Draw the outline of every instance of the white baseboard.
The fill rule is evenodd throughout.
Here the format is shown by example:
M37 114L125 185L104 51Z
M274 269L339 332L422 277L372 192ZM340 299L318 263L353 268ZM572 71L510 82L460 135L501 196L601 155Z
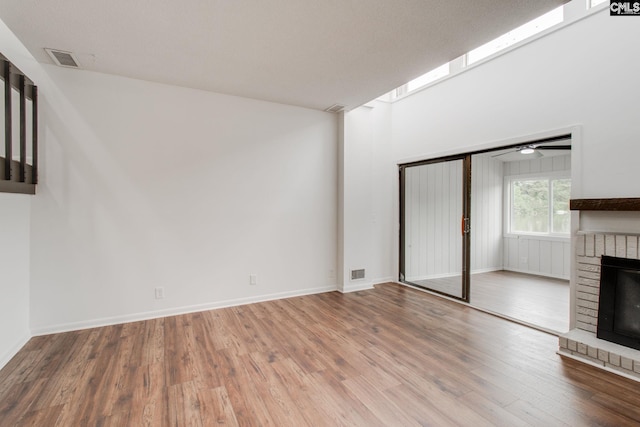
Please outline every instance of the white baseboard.
M546 277L564 280L570 280L570 277L565 277L560 275L546 274L541 272L524 270L522 269L510 268L506 268L505 266L504 271L508 271L520 273L533 275L537 276Z
M408 278L405 280L410 281L429 280L436 279L461 276L463 274L460 272L456 273L448 273L431 275L414 277ZM493 267L489 268L471 270L471 274L477 274L500 271L504 269L501 267Z
M373 289L374 286L380 284L392 282L396 282L396 279L390 276L389 277L385 277L373 279L367 281L363 280L359 280L354 282L351 282L344 286L344 289L338 291L343 293L347 293Z
M24 336L16 342L10 349L0 356L0 369L2 369L18 352L31 338L31 336Z
M458 273L449 273L437 274L429 275L417 276L407 277L406 280L409 281L414 281L429 280L445 278L460 276L461 276L462 272Z
M37 327L32 329L33 336L37 336L100 327L145 320L210 310L214 309L244 305L253 303L294 297L336 291L337 289L335 285L327 286L262 295L207 303L133 314L68 323L41 327Z
M487 268L474 270L471 271L471 275L478 274L493 272L505 270L504 269L503 267L489 267L491 268Z
M348 293L360 291L373 289L374 282L370 281L362 282L364 281L357 281L359 282L346 284L341 291L343 293Z
M375 279L372 280L372 284L373 286L377 285L391 282L393 283L397 283L397 278L395 278L391 276L390 276L388 277L387 277Z

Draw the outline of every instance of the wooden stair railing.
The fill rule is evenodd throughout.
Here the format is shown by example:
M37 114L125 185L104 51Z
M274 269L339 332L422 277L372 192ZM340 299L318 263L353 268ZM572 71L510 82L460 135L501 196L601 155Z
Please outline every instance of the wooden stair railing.
M1 75L4 88L4 157L0 151L0 192L35 194L35 190L38 179L38 137L37 88L31 80L0 53ZM19 119L18 150L14 150L14 125L15 117ZM31 162L28 161L28 150L27 131L29 118L31 122ZM20 102L17 109L13 99L16 94ZM31 102L31 109L26 108L29 101ZM15 154L19 154L17 160Z

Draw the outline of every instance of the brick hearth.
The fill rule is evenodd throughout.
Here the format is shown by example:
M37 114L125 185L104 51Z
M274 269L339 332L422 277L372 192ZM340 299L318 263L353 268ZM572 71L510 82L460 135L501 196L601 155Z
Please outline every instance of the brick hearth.
M598 316L598 305L601 255L605 255L623 258L640 259L639 242L639 235L633 235L592 233L579 232L576 241L576 257L575 261L576 275L575 299L571 303L575 304L576 316L576 328L559 337L559 354L587 362L624 375L640 381L640 351L596 338L596 332Z

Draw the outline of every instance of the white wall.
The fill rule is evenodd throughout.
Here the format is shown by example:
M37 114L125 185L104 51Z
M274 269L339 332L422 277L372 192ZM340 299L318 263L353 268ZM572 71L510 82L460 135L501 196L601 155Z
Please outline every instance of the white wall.
M639 197L637 183L640 179L640 170L636 165L640 147L637 143L640 136L637 101L640 97L640 86L626 83L635 81L640 73L640 58L625 52L621 41L640 39L640 27L634 22L609 16L606 8L599 12L519 48L475 67L422 91L395 102L392 107L393 163L436 157L442 154L469 151L479 147L487 148L526 140L533 135L549 135L566 132L568 128L578 129L573 152L573 198L606 197ZM582 214L581 221L589 220L591 229L604 229L597 215ZM627 221L638 223L636 214Z
M559 278L569 280L571 272L570 257L571 251L570 238L505 235L504 240L504 269L508 270ZM571 154L552 157L510 162L504 164L504 176L514 176L550 172L571 172Z
M445 154L457 153L527 141L533 136L565 134L570 128L574 136L573 197L639 197L636 183L640 180L640 170L635 165L640 149L636 142L640 134L640 123L637 119L637 101L640 97L640 86L626 83L635 81L640 72L640 59L624 52L622 40L640 39L640 27L629 19L610 18L606 8L598 12L498 57L482 63L431 87L393 103L388 121L391 125L390 155L380 167L385 170L404 162L432 158ZM390 247L398 244L397 188L384 203L389 206L396 206L395 217L390 219L384 235L391 236L383 245ZM353 240L349 250L360 257L359 265L372 264L370 240L374 237ZM360 226L372 216L372 210L364 204L344 207L344 215ZM346 159L343 168L351 174L366 170L366 165L355 155L351 160ZM581 221L597 229L604 222L597 215L582 213ZM370 188L370 181L363 180L361 189L356 184L347 190L356 195ZM397 278L398 249L393 251L393 277ZM638 224L638 215L626 215L627 222ZM347 147L354 138L345 131ZM363 226L363 234L371 228Z
M472 156L472 183L471 206L471 273L477 273L500 270L503 266L503 244L502 240L503 230L503 162L486 155Z
M336 252L337 172L337 116L317 111L163 85L95 73L45 66L47 79L42 91L41 178L32 212L33 243L31 250L31 319L33 331L39 333L269 298L335 289ZM154 300L154 287L164 287L166 299ZM257 274L258 285L249 286L249 274Z
M397 201L392 196L397 192L398 178L396 165L388 162L391 157L391 126L390 106L383 102L376 101L346 113L342 117L343 131L340 143L340 251L342 255L339 276L339 281L342 291L347 292L371 287L373 284L392 280L397 277L396 268L392 263L397 249L397 227L393 227L393 219L398 208ZM350 272L355 269L365 269L365 279L351 280Z
M38 84L40 96L40 185L27 206L17 195L0 198L3 213L28 222L1 234L0 251L17 246L19 258L7 258L15 278L6 291L12 308L0 312L1 321L12 329L0 329L0 358L32 332L37 334L231 304L336 289L337 254L337 122L335 114L87 72L40 65L4 24L0 22L0 51ZM155 300L154 287L164 287L166 299ZM257 274L258 284L250 287L248 274Z
M426 157L442 151L466 150L477 144L499 145L503 141L577 125L582 125L581 156L577 161L583 166L580 175L581 191L573 197L638 197L637 183L640 173L636 165L636 155L640 150L637 142L640 131L640 123L637 119L637 100L640 95L640 86L626 83L635 81L640 72L640 59L631 54L626 54L621 41L639 39L640 27L634 22L609 16L606 9L595 14L411 96L393 104L394 159Z
M30 242L32 238L30 227L30 217L32 196L13 194L0 194L0 270L2 277L0 284L0 367L1 369L31 336L30 325ZM4 24L0 20L0 52L11 59L23 71L28 72L24 59L30 56Z
M29 326L29 268L30 212L31 196L24 195L0 193L0 273L2 277L0 284L0 369L4 366L31 336Z

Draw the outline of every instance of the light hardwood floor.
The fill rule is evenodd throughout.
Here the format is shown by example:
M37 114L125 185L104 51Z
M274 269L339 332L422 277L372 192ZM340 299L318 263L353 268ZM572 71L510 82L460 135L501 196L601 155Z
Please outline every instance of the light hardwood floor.
M221 424L251 426L432 426L606 425L627 426L640 424L640 384L557 356L557 338L423 292L388 283L371 290L343 295L335 292L210 311L167 318L33 338L0 373L0 426L209 426Z
M567 332L569 328L569 281L508 271L496 271L471 275L471 281L470 304L514 319L538 326L545 329L558 332ZM425 287L454 295L461 296L461 277L453 277L418 281L414 282Z
M569 328L570 294L569 281L508 271L498 271L472 275L471 289L472 305L551 330L559 332L567 332Z

